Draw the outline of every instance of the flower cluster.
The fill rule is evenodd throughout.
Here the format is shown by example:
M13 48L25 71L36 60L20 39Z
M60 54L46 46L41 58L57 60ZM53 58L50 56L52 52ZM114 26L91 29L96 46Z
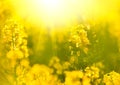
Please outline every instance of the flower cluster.
M56 84L60 81L58 81L56 76L52 74L53 70L48 67L44 65L36 64L34 66L30 67L22 68L22 66L18 66L16 70L18 76L17 79L16 85L24 85L22 84L29 85L58 85Z
M120 85L120 74L114 71L111 72L104 75L103 81L105 84L106 85Z
M16 68L17 70L19 65L21 69L23 66L24 68L28 66L29 63L28 58L29 54L28 56L27 40L27 36L25 32L24 27L17 22L12 19L7 19L2 28L1 35L2 33L2 42L4 45L4 47L6 51L5 54L6 52L6 57L3 58L3 60L4 62L2 63L6 63L6 67L4 67L6 71L8 71L7 75L9 75L8 78L9 82L13 83L14 80L14 84L17 80L16 79L17 75L18 76L16 72ZM11 78L9 77L10 75L11 77ZM19 71L21 71L20 69Z
M72 56L76 50L76 53L79 57L80 55L80 50L81 50L85 53L89 52L88 51L88 45L90 45L89 39L88 39L87 35L87 31L85 31L85 26L81 24L82 25L79 25L75 27L74 27L71 29L69 42L71 43L69 47L71 51Z

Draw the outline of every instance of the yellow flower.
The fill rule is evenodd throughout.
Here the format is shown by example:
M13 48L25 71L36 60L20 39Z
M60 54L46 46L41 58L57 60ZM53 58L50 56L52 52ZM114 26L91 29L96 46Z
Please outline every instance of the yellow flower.
M105 75L104 74L103 82L107 85L120 85L120 74L116 72L113 71L109 73Z
M19 50L15 50L15 55L16 55L18 59L22 59L24 56L23 52Z
M59 63L60 61L58 57L55 56L51 58L53 59L50 60L49 66L53 66L55 63Z
M15 51L11 50L7 53L7 58L12 59L16 58L15 57Z
M48 76L51 72L52 74L52 70L46 66L44 65L35 64L31 69L31 72L36 75L40 74L40 76L45 76L43 75Z
M71 64L69 63L71 62L65 62L64 61L63 66L64 69L68 69Z
M23 50L24 56L26 58L29 56L28 49L26 45L24 45L22 46L21 47L22 52Z
M23 53L21 52L23 51L17 50L10 50L7 54L7 58L12 59L20 59L24 57Z
M16 69L16 73L18 76L22 74L23 70L24 69L20 66L17 66Z
M85 75L91 78L99 78L99 68L95 67L96 66L92 66L90 67L86 67L85 71Z
M82 85L92 85L90 83L91 79L89 77L85 76L83 76Z
M81 85L81 81L79 80L83 78L83 72L81 71L65 71L66 76L65 79L65 85Z
M48 67L44 65L36 64L32 67L31 68L29 71L29 73L28 71L25 77L26 85L58 85L57 82L57 77L53 75L52 74L52 70Z
M15 67L17 63L16 60L12 59L10 63L10 65L13 69Z
M28 67L29 65L29 61L26 59L22 59L20 63L20 65L25 66L23 67Z

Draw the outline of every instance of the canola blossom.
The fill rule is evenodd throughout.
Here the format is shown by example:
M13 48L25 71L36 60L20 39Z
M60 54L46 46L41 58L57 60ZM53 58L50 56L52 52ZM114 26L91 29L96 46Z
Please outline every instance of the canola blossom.
M120 67L119 69L120 61L120 37L119 39L120 31L120 1L118 0L85 0L0 0L0 85L120 85Z

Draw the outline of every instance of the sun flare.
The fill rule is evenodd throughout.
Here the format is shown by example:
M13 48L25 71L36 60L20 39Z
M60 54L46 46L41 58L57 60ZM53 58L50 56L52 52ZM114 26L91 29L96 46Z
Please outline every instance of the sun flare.
M111 19L113 22L114 16L114 12L112 12L116 9L113 9L114 8L118 8L113 6L117 6L112 2L111 3L110 1L108 6L105 5L109 2L104 2L96 0L10 0L11 3L14 7L16 11L16 15L21 17L27 21L32 24L34 24L38 26L45 25L43 26L49 27L57 25L68 25L76 23L76 21L82 19L82 18L87 19L91 18L94 19L102 19L106 18L107 19ZM108 14L111 13L111 15ZM112 6L112 9L111 8Z

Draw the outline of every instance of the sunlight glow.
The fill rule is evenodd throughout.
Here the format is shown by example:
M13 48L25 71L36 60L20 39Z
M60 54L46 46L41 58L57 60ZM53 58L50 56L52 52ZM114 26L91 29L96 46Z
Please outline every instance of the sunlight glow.
M102 16L103 17L110 17L112 16L108 16L108 11L111 11L110 7L111 5L107 7L106 8L106 3L102 3L102 1L94 0L10 0L16 10L16 14L28 21L31 22L31 23L39 26L43 25L47 27L49 27L57 25L66 25L73 24L77 22L77 20L84 18L88 18L97 17L95 18L96 20L99 15L100 20ZM107 11L105 10L109 10Z
M61 7L62 4L61 4L60 0L42 0L41 2L42 6L46 8L48 10L56 10L60 7ZM37 1L39 0L35 0ZM36 4L37 4L37 3L36 2Z

